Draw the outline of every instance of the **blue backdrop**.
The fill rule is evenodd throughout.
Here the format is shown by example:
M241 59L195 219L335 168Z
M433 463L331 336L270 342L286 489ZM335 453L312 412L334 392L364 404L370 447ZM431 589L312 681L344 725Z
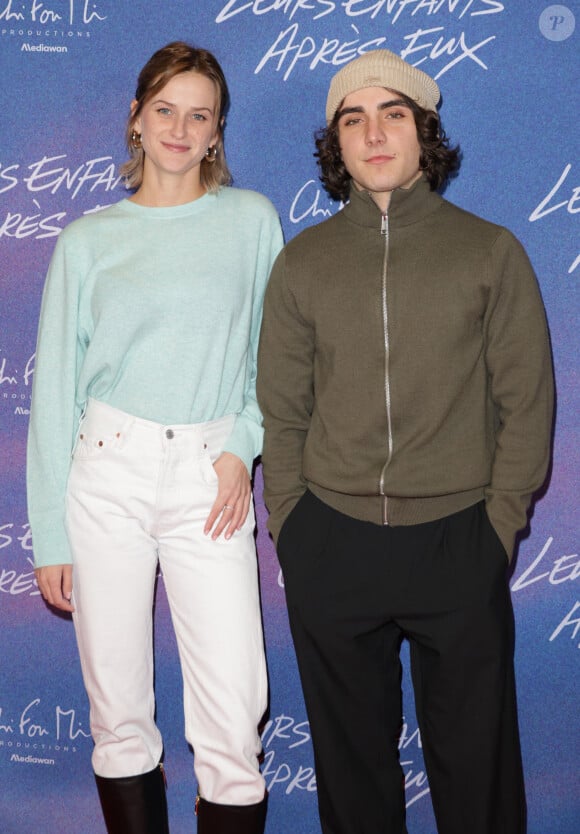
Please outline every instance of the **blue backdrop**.
M226 130L226 151L237 185L263 191L278 208L287 238L339 209L321 190L313 157L313 132L322 125L328 80L341 64L372 47L387 46L434 76L443 90L442 119L449 136L463 148L463 170L446 192L449 199L513 230L526 247L539 276L551 330L558 391L553 464L548 485L535 506L531 530L523 534L511 583L516 613L520 715L529 809L529 834L576 834L580 830L577 773L578 681L575 676L580 638L575 504L578 491L577 283L580 271L577 225L580 208L580 167L577 156L579 97L578 89L580 8L577 0L555 5L543 0L178 0L169 2L94 0L0 0L0 474L0 831L4 834L103 833L92 780L87 708L70 619L46 608L35 587L24 490L25 447L39 303L46 268L58 233L70 220L121 199L125 192L117 170L124 160L123 129L138 71L154 50L171 40L184 39L214 51L225 70L233 97ZM266 778L272 795L267 834L316 834L315 782L309 733L285 614L282 583L272 544L266 533L259 468L256 479L258 544L271 692L269 717L263 733ZM194 832L192 756L183 739L180 671L161 580L158 587L156 636L158 717L165 740L172 833ZM407 789L409 829L412 834L435 834L409 680L405 671L405 724L400 744Z

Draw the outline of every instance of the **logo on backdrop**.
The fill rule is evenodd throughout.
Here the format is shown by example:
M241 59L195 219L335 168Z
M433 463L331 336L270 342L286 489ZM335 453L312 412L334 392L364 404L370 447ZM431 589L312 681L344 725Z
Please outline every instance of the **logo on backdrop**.
M17 367L16 364L0 344L0 408L7 409L16 415L25 416L29 415L35 354L32 354L22 367Z
M12 522L0 523L0 554L1 563L0 572L0 595L35 597L40 595L35 577L32 556L32 541L29 523L19 525Z
M310 218L317 222L321 221L338 212L345 204L341 201L337 202L331 199L317 181L309 178L298 190L290 206L289 217L291 223L298 224Z
M63 755L76 754L85 744L92 748L88 719L88 707L79 709L71 702L52 703L46 696L36 693L23 698L19 691L10 692L4 687L3 699L0 703L0 755L13 765L29 765L54 766ZM4 596L24 598L39 596L32 560L32 540L28 523L20 524L10 522L0 524L0 594Z
M91 736L84 726L88 726L88 721L83 721L76 709L68 706L47 704L41 697L35 697L9 710L0 703L0 753L7 755L10 762L16 764L43 765L55 765L57 761L54 755L71 754L76 753Z
M539 19L539 27L542 34L545 38L551 41L563 41L569 38L573 33L575 29L575 17L571 9L564 5L551 5L542 12Z
M264 757L262 769L268 791L281 790L286 796L298 791L310 793L316 792L316 778L312 760L311 739L309 723L306 719L300 721L289 715L281 714L267 722L262 734ZM399 742L400 762L405 778L406 806L410 806L429 794L426 774L423 768L421 735L418 728L412 729L404 719ZM305 745L303 763L295 760L301 754L294 752Z
M69 52L71 44L88 39L101 27L107 19L106 8L108 4L105 0L56 0L24 2L20 0L0 0L0 37L12 40L19 45L20 51L33 55L37 53L51 53L60 54Z
M572 169L572 163L567 163L555 181L551 183L546 193L528 218L529 222L536 222L556 212L564 212L569 215L577 215L580 211L580 186L573 186L570 177ZM572 274L580 264L580 253L573 258L568 270L568 274Z
M56 201L52 199L55 195L69 200L86 199L91 195L96 194L95 204L82 213L88 214L97 211L116 201L108 199L109 192L117 188L121 181L111 156L101 156L80 162L69 163L66 153L54 156L44 156L27 164L18 162L0 166L0 195L14 191L20 203L0 218L0 238L7 237L22 240L27 238L40 239L58 236L66 224L72 219L67 216L67 211L62 209L59 201L58 211L52 210ZM104 192L108 196L103 202L99 202L98 196ZM22 205L25 199L30 201L27 208ZM80 215L77 209L73 217Z
M580 557L578 553L571 553L559 555L557 550L553 547L554 537L550 536L534 560L522 572L515 580L511 586L512 593L517 593L533 587L545 589L546 585L553 589L563 585L568 590L568 583L575 582L580 576ZM555 624L548 638L549 642L560 641L567 639L574 641L580 649L578 640L580 633L580 602L575 598L573 603L568 602L559 622Z
M286 82L298 68L312 70L325 65L339 66L370 50L388 46L410 63L423 68L437 79L463 62L472 63L487 71L487 54L496 38L495 32L490 30L489 17L504 12L504 3L497 0L456 0L452 5L444 0L315 0L290 0L284 3L272 3L265 7L261 0L227 0L215 18L217 25L240 20L240 15L254 15L260 19L269 12L284 18L283 27L255 66L255 75L267 70L279 73ZM322 19L327 26L326 32L321 35ZM307 32L308 22L314 24ZM339 26L333 25L340 18Z

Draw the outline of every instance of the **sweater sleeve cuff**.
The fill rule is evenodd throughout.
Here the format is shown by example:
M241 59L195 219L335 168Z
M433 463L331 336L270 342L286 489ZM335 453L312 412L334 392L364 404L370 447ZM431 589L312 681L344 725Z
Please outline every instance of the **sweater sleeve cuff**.
M32 543L35 569L53 565L72 564L72 556L68 537L64 525L64 521L60 518L56 518L52 513L37 517L32 525Z
M242 415L238 415L234 424L232 432L224 445L223 451L234 454L242 460L251 476L255 458L261 453L263 438L263 428L253 421L246 418Z

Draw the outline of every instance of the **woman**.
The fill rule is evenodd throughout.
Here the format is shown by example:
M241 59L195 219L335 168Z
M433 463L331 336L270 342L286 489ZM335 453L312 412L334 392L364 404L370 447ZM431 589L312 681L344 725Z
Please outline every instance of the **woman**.
M134 194L111 207L73 222L60 236L49 270L41 311L28 451L29 516L33 533L37 582L46 602L73 615L94 737L93 767L108 832L112 834L157 834L168 831L160 734L154 722L152 604L158 563L162 571L178 644L184 681L185 733L194 750L198 786L198 831L214 834L263 832L266 808L265 785L258 768L260 745L257 726L266 706L266 678L258 594L250 472L262 442L261 417L255 397L256 352L263 294L272 263L282 243L279 221L271 204L259 194L225 187L230 178L224 155L223 130L228 93L222 70L212 54L177 41L156 52L141 71L126 130L131 157L123 171Z

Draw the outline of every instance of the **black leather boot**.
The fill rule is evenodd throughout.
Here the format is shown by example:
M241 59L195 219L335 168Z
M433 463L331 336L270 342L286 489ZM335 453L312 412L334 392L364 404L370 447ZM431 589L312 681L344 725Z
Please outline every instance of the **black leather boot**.
M228 805L212 803L200 797L196 799L197 834L263 834L265 826L267 805L267 794L261 802L251 805Z
M161 763L153 770L147 773L130 777L114 778L106 778L95 775L97 787L108 834L169 834L164 772Z

